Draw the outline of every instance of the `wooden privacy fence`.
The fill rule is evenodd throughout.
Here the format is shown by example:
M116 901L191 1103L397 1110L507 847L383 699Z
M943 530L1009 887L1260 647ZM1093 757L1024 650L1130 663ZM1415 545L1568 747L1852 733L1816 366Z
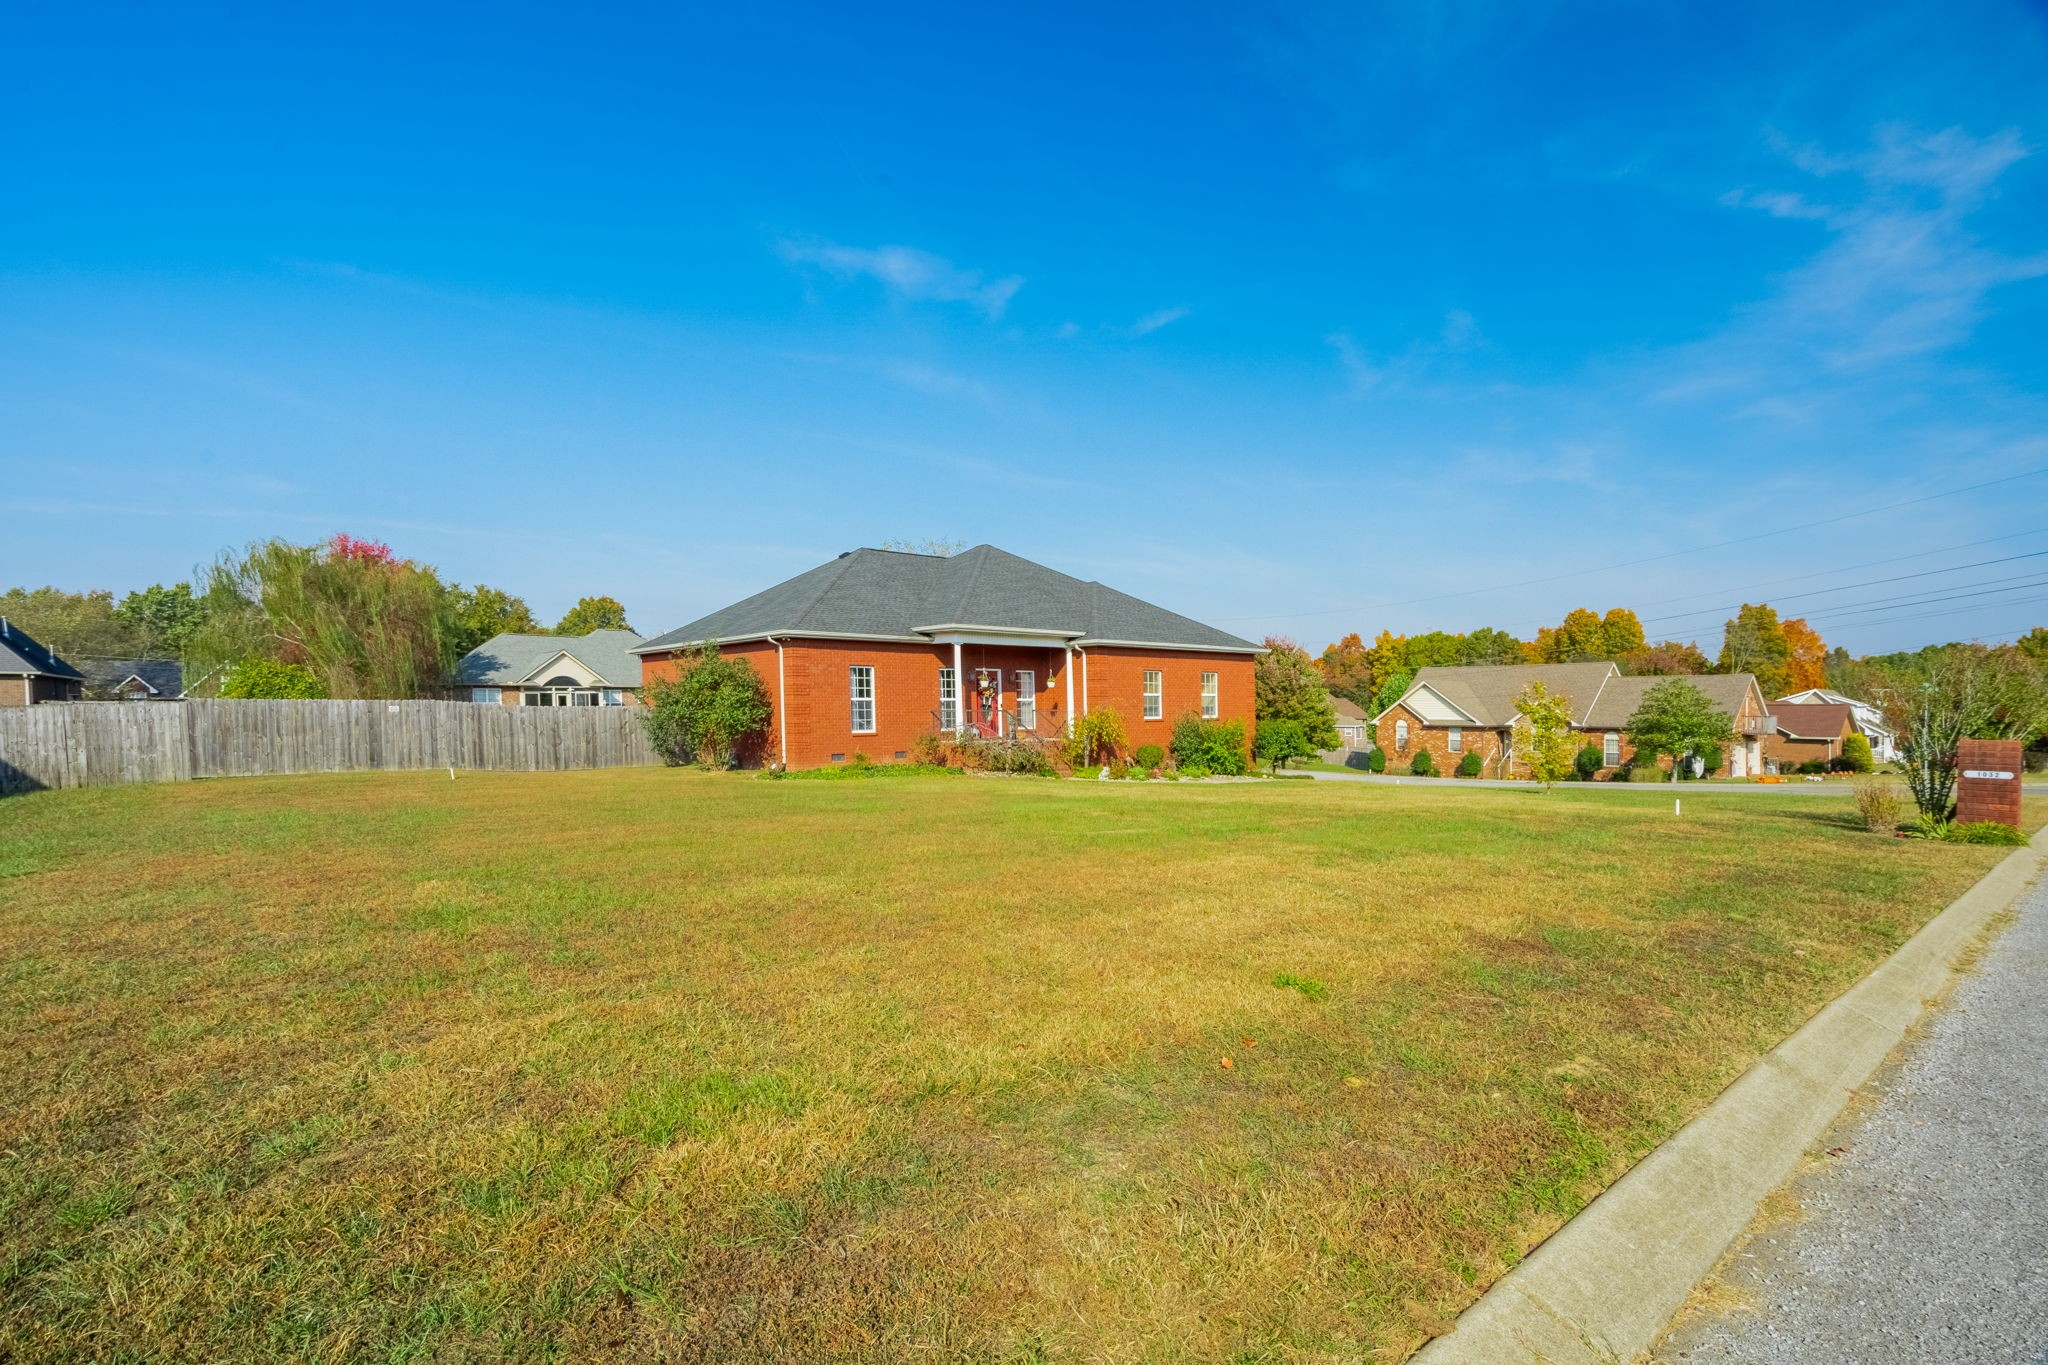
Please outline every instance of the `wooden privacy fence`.
M221 777L379 769L457 768L532 771L652 764L659 761L644 732L638 707L520 707L435 701L196 700L184 702L93 702L0 708L0 795L37 789Z

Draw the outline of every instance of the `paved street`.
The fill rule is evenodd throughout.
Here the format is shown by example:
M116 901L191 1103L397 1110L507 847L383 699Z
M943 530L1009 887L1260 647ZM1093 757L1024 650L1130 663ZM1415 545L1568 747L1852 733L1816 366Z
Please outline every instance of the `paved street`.
M1711 1300L1717 1309L1685 1319L1655 1359L1665 1365L1871 1365L1918 1362L2048 1365L2048 884L2037 884L2022 900L2017 916L1896 1064L1883 1071L1822 1142L1829 1155L1789 1186L1804 1216L1770 1224L1732 1261Z

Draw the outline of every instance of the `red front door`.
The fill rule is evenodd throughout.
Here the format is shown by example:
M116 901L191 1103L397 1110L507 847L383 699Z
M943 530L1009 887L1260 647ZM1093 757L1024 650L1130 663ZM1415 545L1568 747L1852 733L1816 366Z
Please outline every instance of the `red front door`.
M999 669L980 668L974 670L969 699L969 712L970 722L978 733L985 736L994 736L1001 733L1001 678Z

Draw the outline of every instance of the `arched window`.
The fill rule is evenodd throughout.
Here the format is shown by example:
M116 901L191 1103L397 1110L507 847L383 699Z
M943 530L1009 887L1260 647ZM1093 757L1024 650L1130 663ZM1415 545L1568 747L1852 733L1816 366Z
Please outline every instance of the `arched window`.
M1395 729L1396 751L1405 752L1409 741L1409 725L1405 719L1397 719Z

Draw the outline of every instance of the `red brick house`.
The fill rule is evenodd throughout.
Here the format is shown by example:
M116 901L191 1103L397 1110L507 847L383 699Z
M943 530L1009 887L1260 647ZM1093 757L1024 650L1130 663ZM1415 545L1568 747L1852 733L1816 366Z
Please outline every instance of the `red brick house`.
M711 643L725 656L746 658L765 680L774 711L761 760L800 768L849 761L856 752L882 762L905 758L918 735L943 732L1050 737L1064 733L1073 718L1106 707L1121 713L1132 745L1167 744L1175 720L1186 713L1253 724L1253 667L1262 647L1092 581L1084 581L984 544L950 557L861 548L638 646L646 682L674 674L684 658Z
M1419 670L1406 694L1374 719L1377 744L1386 752L1388 772L1407 772L1419 750L1429 750L1436 773L1450 775L1466 753L1479 753L1484 777L1526 777L1528 769L1513 752L1514 700L1533 681L1570 700L1571 726L1581 741L1602 746L1602 776L1609 775L1634 755L1623 731L1646 693L1666 677L1623 675L1611 661L1561 664L1429 667ZM1725 757L1725 771L1732 776L1753 776L1763 771L1760 743L1774 728L1763 696L1752 674L1692 675L1688 680L1731 716L1737 738Z
M1841 756L1846 738L1857 731L1855 710L1851 704L1819 703L1790 703L1781 701L1769 703L1770 713L1777 723L1777 732L1766 739L1766 758L1784 770L1808 761L1826 762Z
M79 671L5 618L0 616L0 706L23 706L55 701L76 701L82 698L84 680Z

